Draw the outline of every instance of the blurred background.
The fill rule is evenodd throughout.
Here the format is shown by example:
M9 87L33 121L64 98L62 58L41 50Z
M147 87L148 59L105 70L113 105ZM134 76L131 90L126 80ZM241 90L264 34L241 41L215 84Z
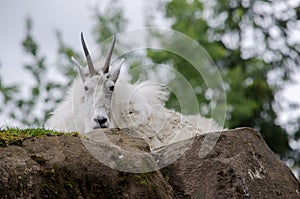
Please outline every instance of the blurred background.
M298 178L300 174L300 111L299 107L300 99L300 0L209 0L158 0L153 2L142 0L105 0L101 1L91 0L74 2L70 0L37 1L33 0L20 1L14 0L3 0L0 4L0 122L0 128L15 127L19 128L42 126L49 117L51 112L63 98L68 87L76 76L76 72L70 60L71 56L81 58L80 32L84 32L88 45L92 48L115 33L147 26L155 26L177 30L199 42L216 64L223 78L227 95L226 128L251 127L260 131L269 146L293 171ZM154 63L171 65L187 79L196 91L201 113L209 117L207 90L205 83L199 79L187 61L173 54L163 51L149 49L144 55ZM171 96L166 106L179 110L175 97ZM137 56L130 60L125 60L130 67L137 66L141 57Z

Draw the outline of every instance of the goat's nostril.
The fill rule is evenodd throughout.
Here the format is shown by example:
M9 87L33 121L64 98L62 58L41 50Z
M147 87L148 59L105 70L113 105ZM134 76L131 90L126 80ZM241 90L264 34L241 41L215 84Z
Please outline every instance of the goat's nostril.
M102 118L104 119L100 119L99 122L101 124L103 124L107 122L107 118Z
M100 125L106 123L107 122L107 118L101 117L103 118L95 118L94 121L100 124Z

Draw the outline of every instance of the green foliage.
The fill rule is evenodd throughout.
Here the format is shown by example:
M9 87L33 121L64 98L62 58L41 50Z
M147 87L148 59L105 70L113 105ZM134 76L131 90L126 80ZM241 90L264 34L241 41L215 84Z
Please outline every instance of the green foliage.
M66 45L63 39L62 33L59 31L56 32L56 33L58 44L59 44L58 51L59 62L57 64L58 69L61 74L63 74L63 76L67 77L67 84L64 85L62 89L66 90L71 84L77 75L77 71L75 66L74 68L73 62L71 60L72 57L74 57L78 60L80 60L80 53L74 51L70 46ZM53 85L49 85L49 90L53 88L55 86Z
M31 79L32 83L29 88L29 92L24 97L24 87L21 85L15 85L9 86L3 85L0 78L0 92L4 97L2 110L11 118L21 123L26 126L43 126L45 122L48 118L51 112L58 102L60 102L62 96L58 96L53 93L65 93L65 87L54 81L50 80L48 76L47 77L49 67L47 67L46 61L46 57L40 54L38 42L34 40L32 32L33 24L29 17L26 21L26 34L22 44L24 50L27 54L31 61L25 64L24 68L27 73L33 77Z
M94 14L93 18L95 18L95 25L93 29L93 31L96 37L96 41L98 44L110 37L114 34L119 32L124 31L127 25L127 21L125 17L124 16L124 12L122 7L118 0L112 0L109 5L106 9L102 11L97 7L95 7Z
M24 50L30 54L33 54L31 55L35 56L37 55L38 47L38 46L32 37L31 32L33 25L31 18L28 18L26 22L27 35L22 44L24 48Z
M1 77L0 78L0 92L3 96L4 99L3 100L5 104L12 100L12 95L13 97L14 93L18 92L18 87L16 85L8 86L3 84ZM1 113L1 108L0 111Z
M290 81L292 73L300 63L300 43L290 43L289 34L299 19L299 5L292 6L285 2L279 1L245 1L241 0L227 1L199 1L173 0L167 2L162 10L167 18L172 19L172 28L189 36L202 45L217 65L223 76L227 92L227 101L228 105L226 127L231 128L246 126L253 127L259 130L272 150L284 158L295 158L298 151L292 151L289 145L289 140L295 140L300 131L299 128L289 134L276 122L279 111L275 96L286 82ZM201 85L203 92L197 97L201 103L206 100L203 96L207 88L203 81L195 76L195 72L184 60L162 52L149 52L148 54L156 63L172 63L175 68L189 80L193 87ZM277 4L284 4L286 9L273 13ZM276 74L276 81L271 81L268 75L272 72ZM170 104L174 105L175 97L171 96ZM295 160L295 165L299 165L300 159L298 156Z

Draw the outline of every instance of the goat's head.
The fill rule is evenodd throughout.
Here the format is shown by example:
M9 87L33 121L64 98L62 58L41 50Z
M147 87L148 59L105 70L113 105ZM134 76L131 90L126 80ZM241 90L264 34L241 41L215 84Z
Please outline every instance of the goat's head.
M99 128L108 128L110 125L112 115L111 102L115 84L119 76L120 70L124 60L122 60L119 66L113 71L110 70L109 66L116 39L116 36L114 35L112 43L109 50L104 64L101 70L97 71L95 68L88 50L84 40L83 34L81 32L81 40L83 48L87 62L88 70L85 70L72 56L72 59L76 66L77 66L80 77L83 83L84 95L83 101L85 110L88 114L86 119L89 124L85 124L94 129Z

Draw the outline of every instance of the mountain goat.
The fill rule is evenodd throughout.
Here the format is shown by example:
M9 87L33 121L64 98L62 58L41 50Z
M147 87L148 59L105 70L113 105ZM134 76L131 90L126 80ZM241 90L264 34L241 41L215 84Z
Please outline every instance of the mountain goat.
M116 39L115 34L111 45L104 63L100 70L95 68L81 32L81 40L87 63L87 68L82 67L74 58L71 58L78 70L79 76L74 82L69 90L66 98L53 113L46 126L57 130L66 131L78 131L82 133L86 133L98 128L117 128L134 127L138 128L143 135L148 140L151 150L183 139L190 138L198 134L221 130L221 128L211 119L204 118L199 115L192 115L188 116L164 107L164 103L168 98L168 93L162 85L154 82L148 81L132 84L120 76L120 71L124 60L115 68L110 67L110 62Z

